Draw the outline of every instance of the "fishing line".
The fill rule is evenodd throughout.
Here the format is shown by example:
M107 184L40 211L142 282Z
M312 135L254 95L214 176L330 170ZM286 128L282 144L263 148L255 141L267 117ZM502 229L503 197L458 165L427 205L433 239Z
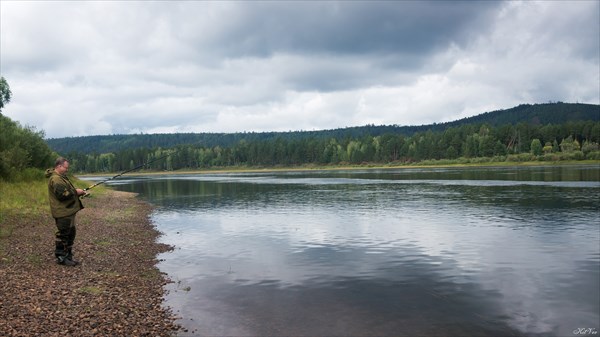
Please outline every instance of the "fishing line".
M84 189L84 190L85 191L87 196L87 191L92 189L111 180L115 179L127 173L143 168L143 167L148 165L159 160L161 160L168 157L172 155L172 153L170 153L166 155L146 162L131 169L126 170L112 177L99 182L92 185Z

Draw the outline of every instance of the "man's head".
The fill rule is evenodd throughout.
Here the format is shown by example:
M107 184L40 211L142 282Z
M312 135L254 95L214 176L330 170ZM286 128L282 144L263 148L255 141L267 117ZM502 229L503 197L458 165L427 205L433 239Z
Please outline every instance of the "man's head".
M55 164L55 171L61 175L66 173L69 169L69 163L65 158L61 157L60 157L56 159Z

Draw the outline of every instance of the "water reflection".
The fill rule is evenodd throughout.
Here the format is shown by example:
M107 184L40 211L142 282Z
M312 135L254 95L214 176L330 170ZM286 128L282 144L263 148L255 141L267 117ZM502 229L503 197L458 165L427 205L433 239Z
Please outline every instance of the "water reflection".
M166 260L159 266L177 282L171 285L167 303L178 310L185 326L199 335L442 335L522 335L567 336L576 328L598 328L600 296L598 292L600 256L599 231L600 169L592 167L464 170L458 169L395 170L168 176L136 179L117 188L137 192L159 206L153 220L165 234L162 240L176 245L176 250L160 257Z

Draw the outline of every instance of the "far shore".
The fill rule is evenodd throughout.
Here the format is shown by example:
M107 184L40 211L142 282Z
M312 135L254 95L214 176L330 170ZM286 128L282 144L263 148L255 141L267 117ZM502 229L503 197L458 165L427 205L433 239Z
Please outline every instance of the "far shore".
M436 164L424 164L420 163L410 164L368 164L368 163L357 165L310 165L279 167L248 167L244 166L234 167L218 167L207 169L187 170L189 169L167 171L141 170L128 174L131 175L139 174L150 175L166 175L203 174L253 173L283 172L288 171L294 172L313 171L341 171L364 170L405 169L432 168L458 168L497 167L532 167L539 166L548 167L581 165L600 166L600 160L585 160L581 161L538 161L516 162L492 162L470 163ZM119 172L97 172L95 173L84 173L75 174L80 177L106 176L119 174Z

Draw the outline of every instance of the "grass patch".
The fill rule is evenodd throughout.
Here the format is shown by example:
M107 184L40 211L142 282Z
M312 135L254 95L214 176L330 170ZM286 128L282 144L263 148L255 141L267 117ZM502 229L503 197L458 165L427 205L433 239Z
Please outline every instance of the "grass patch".
M28 182L8 182L0 179L0 253L5 252L5 242L2 241L12 236L16 225L10 219L40 216L40 214L49 214L49 208L47 196L47 186L45 180L36 180Z
M112 271L103 271L99 273L102 275L104 275L113 278L119 277L120 275L119 273Z
M31 216L39 216L42 214L50 215L50 210L49 206L47 180L44 178L29 181L9 182L0 179L0 192L2 196L0 199L0 238L10 236L12 233L11 225L6 219L10 216L26 217ZM86 188L90 183L74 178L70 178L76 188ZM100 186L92 191L96 194L102 194L106 193L106 187Z
M96 239L98 240L94 240L93 243L98 246L104 247L112 245L112 242L110 240L106 239Z
M101 258L105 257L109 255L109 252L102 250L97 250L99 251L95 251L94 254L96 257Z
M11 236L14 230L14 226L8 223L3 223L1 220L0 223L0 239L6 238Z
M43 212L49 213L48 196L48 191L46 181L42 180L35 180L37 181L11 183L0 180L0 189L2 193L2 197L0 200L0 214L7 215L19 215L21 216L34 214L37 215ZM6 216L2 216L0 223L4 222Z
M31 264L39 267L40 266L42 265L44 261L43 261L42 257L36 254L32 254L27 256L27 261Z
M27 215L38 215L43 213L50 214L48 198L47 179L38 180L15 182L7 182L0 179L0 189L2 196L0 199L0 225L5 220L5 216L10 214L22 216ZM75 178L70 178L76 188L84 188L88 186L88 183ZM99 187L94 189L94 193L98 193L102 194L107 192L104 187Z
M161 277L161 272L157 269L150 269L141 273L140 272L140 277L147 279L156 279Z
M103 292L101 288L99 287L89 286L85 286L87 287L83 287L78 290L80 292L95 295L97 295Z
M131 207L115 210L113 210L103 218L104 221L112 225L116 224L129 217L130 217L135 214L136 210L137 209L133 206Z

